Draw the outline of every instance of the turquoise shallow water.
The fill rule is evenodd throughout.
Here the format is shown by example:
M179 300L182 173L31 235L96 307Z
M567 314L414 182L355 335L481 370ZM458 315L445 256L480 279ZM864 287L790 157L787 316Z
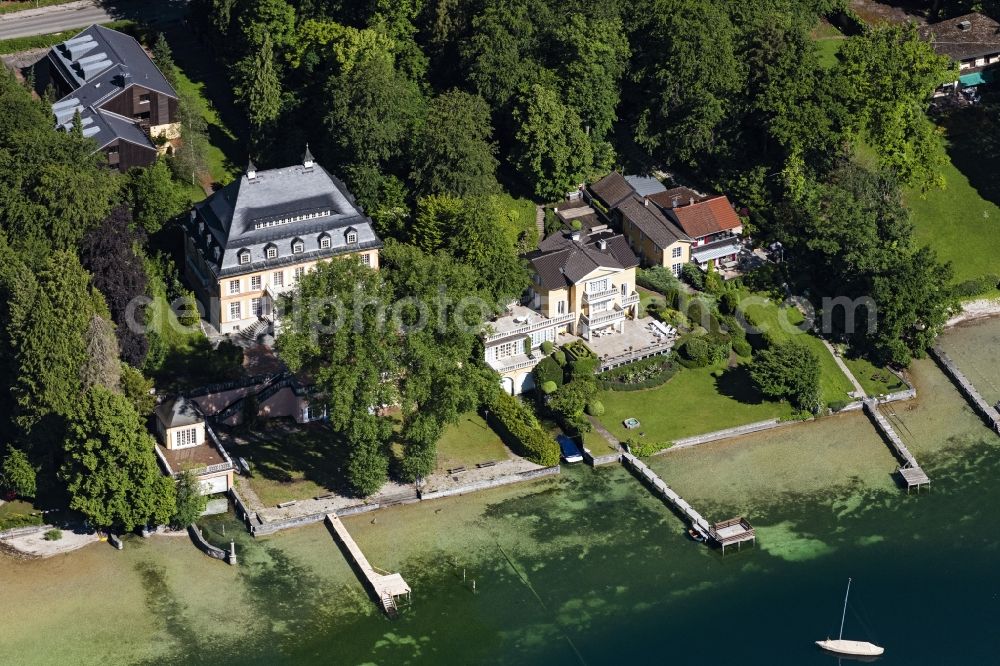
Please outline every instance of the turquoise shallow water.
M415 593L399 620L389 621L376 612L324 527L315 525L254 542L230 517L213 520L206 529L218 541L236 535L242 565L232 568L202 556L184 538L129 541L122 554L102 545L40 564L0 560L0 662L13 664L88 663L263 664L594 664L646 662L684 664L832 664L835 659L818 651L812 642L836 632L846 577L855 578L847 624L847 636L885 645L884 664L992 664L1000 647L1000 578L996 573L1000 540L1000 439L984 427L929 361L912 369L921 399L891 414L933 481L932 491L908 496L890 481L895 464L861 417L850 415L654 460L654 467L714 520L745 512L758 529L760 545L723 556L686 539L683 524L622 468L567 467L559 479L385 511L347 520L347 526L375 565L402 572Z

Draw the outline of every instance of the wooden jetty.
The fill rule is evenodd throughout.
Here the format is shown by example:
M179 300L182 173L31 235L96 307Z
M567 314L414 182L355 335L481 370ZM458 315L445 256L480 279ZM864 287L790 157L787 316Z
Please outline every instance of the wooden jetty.
M931 354L958 387L961 392L995 432L1000 433L1000 411L988 403L949 356L937 344L931 348Z
M904 462L897 471L907 488L908 493L914 487L919 491L921 487L930 485L929 477L920 467L915 457L903 442L887 419L878 408L878 400L867 397L863 402L865 411L869 414L885 438L893 448L896 454Z
M398 615L397 598L405 596L409 598L411 589L399 573L382 572L371 565L338 516L332 513L326 515L326 521L335 538L342 546L346 555L366 587L386 614L391 617Z
M742 542L755 541L755 533L748 521L741 517L735 518L712 525L644 463L630 453L622 451L621 462L641 479L645 481L656 494L690 522L691 528L707 541L718 543L724 552L727 546L736 545L740 546Z

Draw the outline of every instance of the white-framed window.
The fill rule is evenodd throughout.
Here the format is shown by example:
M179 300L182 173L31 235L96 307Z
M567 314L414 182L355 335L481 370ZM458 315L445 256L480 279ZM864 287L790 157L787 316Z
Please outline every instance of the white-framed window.
M566 313L566 302L562 300L557 301L557 313L561 315Z
M271 259L278 257L278 252L277 248L273 246L269 246L266 250L266 258Z
M588 293L595 293L604 292L609 289L609 280L606 278L603 279L595 280L588 282L587 289Z
M181 430L175 431L174 436L175 443L174 448L183 448L197 445L197 428L187 428Z
M329 249L331 246L331 238L328 236L322 236L320 239L320 249Z
M352 244L356 244L358 239L357 233L354 231L349 231L346 235L346 243L350 245Z
M250 277L250 287L252 291L260 290L262 287L262 277L259 275L255 275Z
M292 250L294 254L298 254L304 252L304 243L301 241L295 241L292 245Z
M262 300L259 296L251 299L251 307L253 315L259 317L263 315L263 309Z
M604 312L610 309L611 301L607 300L603 300L598 302L591 305L589 310L593 313Z
M275 271L272 275L272 285L276 287L284 287L284 271Z
M620 292L622 297L626 297L628 294L628 284L623 282L620 286Z
M361 255L361 261L363 265L367 266L371 266L371 255L367 253Z
M251 255L249 251L240 251L239 258L239 263L242 265L249 264L251 259Z
M518 353L523 350L523 343L519 341L511 341L502 343L496 347L496 357L498 360L510 357Z
M671 251L671 258L680 258L682 254L682 248L680 247L674 247Z
M238 279L233 279L229 281L229 294L239 294L241 290L241 281Z
M672 272L675 276L679 276L681 274L682 264L680 263L674 263L671 267Z
M229 304L229 317L230 321L237 321L242 319L241 312L241 303L238 301L234 301Z
M305 268L300 266L294 269L294 278L296 282L301 279L305 272Z

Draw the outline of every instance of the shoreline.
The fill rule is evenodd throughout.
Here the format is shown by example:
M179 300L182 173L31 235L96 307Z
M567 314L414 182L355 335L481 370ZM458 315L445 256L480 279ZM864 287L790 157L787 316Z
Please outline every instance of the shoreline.
M947 329L969 321L974 321L996 316L1000 316L1000 297L994 298L986 298L973 300L963 303L961 312L955 315L946 321L944 328Z

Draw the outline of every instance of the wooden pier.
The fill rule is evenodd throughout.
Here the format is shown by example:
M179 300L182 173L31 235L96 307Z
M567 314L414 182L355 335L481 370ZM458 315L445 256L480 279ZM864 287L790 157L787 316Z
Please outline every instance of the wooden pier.
M409 598L411 589L399 573L382 572L371 565L338 516L332 513L326 515L326 521L335 538L342 547L351 564L361 578L363 583L376 600L385 613L391 617L395 617L398 613L396 602L397 598L405 596Z
M915 457L902 441L888 420L878 409L878 403L877 399L868 398L863 401L865 411L869 414L885 438L893 448L896 454L904 462L897 471L907 488L908 493L914 487L919 491L922 486L930 486L929 478L919 465Z
M974 386L946 353L937 344L931 348L931 354L958 387L961 392L995 432L1000 433L1000 412L986 401Z
M690 523L692 529L705 539L719 544L724 552L727 546L736 545L740 546L742 542L755 541L755 533L748 521L741 517L735 518L712 525L644 463L630 453L623 451L621 455L622 464L647 483L654 493L670 505Z

